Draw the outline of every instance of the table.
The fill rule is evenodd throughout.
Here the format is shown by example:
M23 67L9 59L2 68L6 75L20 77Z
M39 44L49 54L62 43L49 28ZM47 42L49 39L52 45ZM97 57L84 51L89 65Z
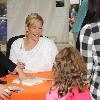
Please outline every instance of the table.
M24 85L11 83L13 79L17 78L19 76L15 75L6 75L8 76L4 79L7 81L7 85L10 86L17 86L22 88L25 90L23 92L17 93L16 92L12 93L12 95L10 99L5 99L8 100L45 100L46 93L48 92L51 86L52 82L49 80L50 81L46 81L40 84L32 86L26 86ZM47 78L52 78L53 77L53 73L51 72L39 72L41 73L36 73L30 74L34 77L38 77Z

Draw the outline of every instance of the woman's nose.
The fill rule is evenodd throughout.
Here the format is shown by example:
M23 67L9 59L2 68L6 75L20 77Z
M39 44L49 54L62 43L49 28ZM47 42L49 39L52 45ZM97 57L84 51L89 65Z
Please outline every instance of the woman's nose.
M36 32L39 33L41 31L38 29L36 29Z

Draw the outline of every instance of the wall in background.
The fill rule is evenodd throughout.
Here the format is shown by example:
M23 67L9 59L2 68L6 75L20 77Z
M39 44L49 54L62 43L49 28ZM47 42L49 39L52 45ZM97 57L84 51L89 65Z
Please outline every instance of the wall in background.
M6 49L7 33L7 1L5 0L0 0L0 51L5 51Z

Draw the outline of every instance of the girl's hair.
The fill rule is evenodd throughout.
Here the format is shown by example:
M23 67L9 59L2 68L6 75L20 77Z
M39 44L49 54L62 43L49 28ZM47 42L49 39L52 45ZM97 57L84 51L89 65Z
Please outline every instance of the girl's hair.
M94 0L94 13L95 11L94 15L94 19L96 19L96 21L100 21L100 0ZM91 2L91 1L90 0L90 2Z
M100 0L88 0L88 11L86 16L87 18L87 23L91 23L95 22L100 21Z
M86 71L86 65L83 59L77 49L73 47L69 47L68 49L67 47L65 48L59 52L55 59L55 63L53 67L54 77L54 85L52 86L57 87L55 86L59 87L58 91L58 95L61 97L65 95L67 95L65 94L69 91L71 92L74 85L77 85L79 89L79 91L83 91L84 89L84 81L86 78L87 69Z
M34 21L38 20L42 22L42 26L44 22L42 17L37 13L32 13L28 15L26 19L25 23L27 26L28 27L30 26L28 25L33 25L34 23Z

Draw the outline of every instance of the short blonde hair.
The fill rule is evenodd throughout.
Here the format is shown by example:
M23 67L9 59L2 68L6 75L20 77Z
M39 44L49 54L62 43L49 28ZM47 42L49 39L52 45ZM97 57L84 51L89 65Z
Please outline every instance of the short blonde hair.
M33 13L29 14L26 18L25 24L26 24L28 28L30 26L28 25L33 25L34 23L34 21L38 20L42 22L42 26L44 22L42 17L37 13Z

